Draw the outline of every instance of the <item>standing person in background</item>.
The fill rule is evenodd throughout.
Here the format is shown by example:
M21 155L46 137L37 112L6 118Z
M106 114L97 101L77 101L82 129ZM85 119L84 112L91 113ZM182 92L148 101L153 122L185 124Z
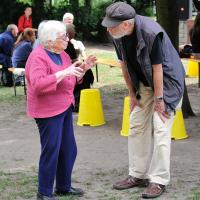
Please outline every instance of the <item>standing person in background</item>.
M59 196L74 195L83 195L83 191L81 189L72 187L71 180L71 176L77 153L77 148L74 134L72 113L72 109L74 102L73 90L76 83L78 83L82 80L84 73L94 65L97 59L93 56L87 57L84 63L76 62L73 65L70 58L64 51L68 44L69 39L66 33L66 27L61 21L48 20L40 28L40 33L39 37L40 41L40 45L33 50L30 55L26 64L25 73L27 84L27 115L34 118L39 130L41 147L41 151L38 174L38 187L37 200L58 200L58 198L54 196L53 192L54 180L55 182L55 194Z
M86 56L85 47L81 41L78 41L74 39L75 37L75 28L74 24L69 24L65 25L67 26L67 31L69 35L69 45L66 50L66 51L69 55L73 61L81 60L85 60L86 58Z
M69 36L69 41L67 49L65 50L69 55L73 62L77 61L78 60L85 60L86 58L85 47L81 41L77 41L75 38L75 27L73 24L74 16L70 13L65 13L65 15L63 17L63 23L65 23L67 27L67 29ZM75 99L75 103L74 110L72 111L78 112L79 109L80 95L82 89L86 89L90 88L94 81L94 77L93 73L91 69L90 69L85 73L84 78L81 84L75 86L74 93Z
M16 38L18 33L18 29L16 25L14 24L10 24L9 26L8 24L6 31L0 34L0 63L3 67L1 77L1 82L2 82L4 86L12 86L13 84L12 77L12 73L7 70L9 69L7 68L12 67L11 56L12 58L12 53L14 45L15 39Z
M75 49L73 44L71 42L71 38L72 40L75 36L75 28L74 24L66 24L67 30L68 35L69 39L68 45L66 49L65 48L65 52L69 55L72 60L72 62L74 62L78 60L78 55L76 49Z
M67 54L69 50L69 56L71 52L72 53L73 59L73 60L76 59L76 60L79 59L79 55L83 60L86 58L85 47L81 41L77 41L75 38L75 27L73 23L74 22L74 18L73 14L69 13L65 13L63 17L63 23L66 24L69 34L69 39L70 39L68 48L66 50ZM76 52L73 51L75 50Z
M190 36L192 47L193 53L200 53L200 13L199 11L195 19L193 28L192 28L190 32Z
M173 122L175 110L180 105L184 90L184 69L178 54L166 33L159 24L148 17L137 15L133 7L123 2L118 2L110 5L106 10L106 15L103 20L102 24L108 31L113 38L116 50L121 66L123 75L129 91L130 101L130 125L128 141L129 165L129 176L125 179L114 184L114 189L121 190L136 187L147 186L142 195L143 198L155 198L161 195L165 190L166 185L168 185L170 180L170 167L171 129Z
M30 7L26 7L24 11L24 14L23 15L19 17L18 22L18 28L20 33L24 31L25 28L30 28L34 27L32 25L32 16L31 18L32 12L32 8Z
M74 20L74 17L72 13L68 13L68 12L64 14L63 17L63 23L67 25L68 24L73 24Z

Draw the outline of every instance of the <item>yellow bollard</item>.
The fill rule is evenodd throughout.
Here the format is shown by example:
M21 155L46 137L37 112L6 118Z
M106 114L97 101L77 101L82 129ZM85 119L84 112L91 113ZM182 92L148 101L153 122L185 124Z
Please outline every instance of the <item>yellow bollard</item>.
M81 90L80 100L78 118L77 125L82 126L86 125L91 126L99 126L105 124L104 114L103 111L101 99L100 95L100 91L97 89L83 89L85 90Z
M127 136L129 135L130 119L130 99L128 96L124 98L124 108L123 113L122 124L122 128L120 132L121 136Z
M188 61L188 67L187 65L186 75L189 77L198 77L199 71L198 70L199 66L198 68L198 62L194 61Z
M186 132L183 116L182 111L183 110L179 109L175 111L177 112L176 113L172 127L171 134L171 138L176 140L180 139L184 139L188 137L188 136Z

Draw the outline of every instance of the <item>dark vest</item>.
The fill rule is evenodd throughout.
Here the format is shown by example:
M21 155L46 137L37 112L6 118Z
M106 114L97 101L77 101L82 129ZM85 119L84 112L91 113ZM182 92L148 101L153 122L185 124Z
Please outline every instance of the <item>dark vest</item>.
M137 59L145 76L148 81L149 85L153 88L153 84L152 67L150 57L151 52L154 41L157 35L160 34L162 39L163 64L163 69L164 99L166 106L167 111L170 112L175 109L183 95L184 89L184 84L185 72L182 64L178 54L176 50L173 46L167 34L159 24L153 20L147 17L136 15L135 20L135 24L137 37L138 41L137 52ZM123 62L127 65L127 58L125 52L123 48L123 43L121 39L115 39L114 42L118 50L122 55ZM136 75L132 75L132 82L134 91L137 93L139 92L139 81Z

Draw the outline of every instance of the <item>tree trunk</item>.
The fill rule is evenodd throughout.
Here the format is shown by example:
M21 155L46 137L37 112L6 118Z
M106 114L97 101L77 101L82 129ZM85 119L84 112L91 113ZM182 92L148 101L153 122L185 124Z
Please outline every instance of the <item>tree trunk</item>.
M200 11L200 1L198 0L193 0L193 2L197 10Z
M179 36L178 31L179 27L178 10L178 0L156 0L156 9L157 17L158 21L168 34L175 48L178 50L178 40ZM192 110L188 95L187 90L185 83L184 84L184 89L183 102L182 107L183 115L185 118L191 116L195 116L193 110Z
M91 0L85 0L85 6L88 8L89 12L90 14L91 12L91 7L92 9Z
M192 109L189 99L187 89L185 82L184 83L184 90L185 88L183 98L182 108L183 116L184 118L188 118L190 116L195 116L195 115Z
M78 16L79 6L79 0L69 0L69 4L71 8L70 12L74 15L75 20L77 20Z
M44 3L44 1L42 0L32 0L33 10L33 24L34 28L37 28L40 22L45 19Z
M178 1L176 0L156 0L156 10L158 23L163 27L169 36L175 48L178 50L178 29L179 25L178 14Z
M127 4L131 4L131 0L126 0Z
M132 1L130 0L121 0L125 2L126 2L126 3L131 5ZM113 3L122 1L120 0L112 0Z
M78 10L79 6L79 0L69 0L69 4L73 7L71 8L77 8Z

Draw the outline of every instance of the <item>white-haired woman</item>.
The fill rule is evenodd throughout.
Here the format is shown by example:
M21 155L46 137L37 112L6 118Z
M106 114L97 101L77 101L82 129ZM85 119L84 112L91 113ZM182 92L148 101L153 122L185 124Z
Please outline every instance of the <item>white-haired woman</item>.
M55 194L60 195L66 195L70 194L75 195L83 195L83 190L71 187L71 175L77 152L76 142L75 141L73 128L72 109L74 102L73 90L76 83L81 80L85 72L95 64L96 60L95 56L89 56L83 64L77 63L72 64L69 56L63 51L67 46L69 40L66 34L66 27L62 22L50 20L43 25L40 31L40 44L37 48L33 50L28 59L26 66L27 92L27 115L34 118L38 127L40 135L41 149L38 178L39 179L37 200L58 200L53 194L53 185L55 179Z

